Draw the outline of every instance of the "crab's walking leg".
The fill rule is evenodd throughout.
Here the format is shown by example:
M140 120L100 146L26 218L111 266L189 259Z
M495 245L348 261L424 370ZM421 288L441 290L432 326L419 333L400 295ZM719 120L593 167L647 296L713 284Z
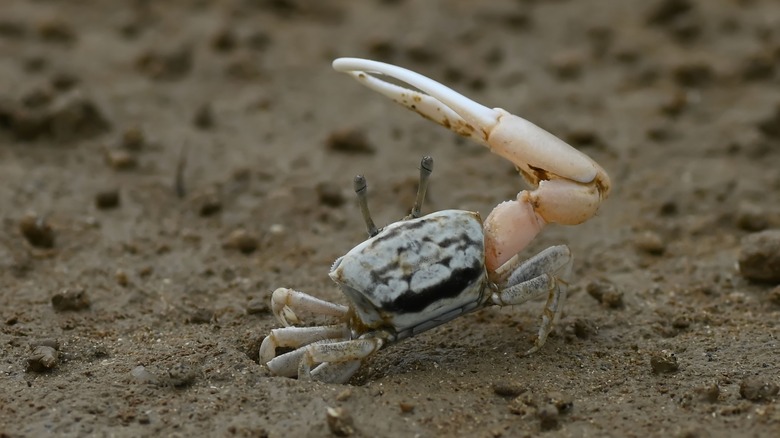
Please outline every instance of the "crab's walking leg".
M566 280L570 274L572 263L571 252L567 246L563 245L548 248L525 262L519 263L517 257L508 264L520 264L507 273L505 283L499 285L499 291L493 294L491 299L494 304L503 306L521 304L547 293L547 300L542 313L540 326L534 345L526 354L533 353L543 346L554 324L560 316L562 305L565 300L567 284Z
M275 356L276 349L280 347L288 347L295 348L325 339L341 338L348 339L351 334L345 324L337 324L339 325L306 327L286 327L272 330L270 334L264 339L261 345L259 353L259 361L264 364L272 360Z
M611 181L605 171L591 159L548 132L528 121L499 108L490 109L427 77L397 66L358 58L339 58L332 63L335 69L349 74L368 87L386 96L429 119L487 146L491 151L511 161L536 190L519 192L516 200L501 203L485 220L486 250L486 266L491 273L527 245L547 223L574 225L583 222L595 214L600 204L608 196ZM420 90L416 91L392 84L374 75L376 73L398 79Z
M377 337L365 337L363 338L336 342L330 341L322 341L308 345L303 348L304 352L301 359L298 370L298 379L312 379L312 367L318 363L329 363L338 362L360 361L373 354L384 346L384 339Z
M271 302L272 312L276 316L277 320L285 326L289 326L300 322L295 311L303 311L318 315L345 318L349 307L332 303L301 292L286 288L278 288L273 292Z
M311 371L311 379L328 383L346 383L360 367L362 360L352 360L354 361L338 362L326 362L319 365Z

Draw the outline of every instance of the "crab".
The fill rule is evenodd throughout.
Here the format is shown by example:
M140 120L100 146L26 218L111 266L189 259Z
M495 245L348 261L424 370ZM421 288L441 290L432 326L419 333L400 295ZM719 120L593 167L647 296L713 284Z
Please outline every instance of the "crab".
M551 246L525 261L519 253L549 223L577 225L594 216L611 189L609 177L595 161L545 130L502 109L490 109L425 76L394 65L357 58L338 58L332 63L335 70L349 74L368 87L437 123L488 147L493 152L511 161L534 189L521 191L516 199L499 204L483 222L479 213L462 210L446 210L420 215L433 165L431 157L424 157L420 166L420 180L415 203L409 216L378 230L368 209L366 178L358 174L353 183L369 238L335 261L328 276L339 285L350 305L335 304L287 287L274 290L271 300L272 312L284 327L272 330L262 343L258 358L275 375L337 383L347 382L366 359L387 346L439 326L459 316L489 306L517 305L546 295L536 340L526 354L534 353L543 346L561 312L572 267L572 253L566 245ZM304 326L298 315L306 313L333 319L329 325ZM384 80L380 75L393 78L417 89L412 90ZM292 350L276 355L278 347Z

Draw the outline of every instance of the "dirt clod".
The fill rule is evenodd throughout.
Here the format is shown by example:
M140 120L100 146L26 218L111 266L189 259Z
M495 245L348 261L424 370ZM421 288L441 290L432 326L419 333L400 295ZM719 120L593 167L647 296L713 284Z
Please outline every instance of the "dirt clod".
M51 299L52 306L57 311L79 311L87 308L91 305L87 294L85 290L81 288L65 288L54 295Z
M160 80L180 80L188 75L192 67L192 52L191 48L187 46L161 51L152 49L144 52L136 59L136 67L138 71L153 79Z
M586 286L586 290L589 295L598 301L603 305L610 308L619 308L623 306L623 292L617 289L615 285L606 281L592 281Z
M719 401L721 390L717 383L711 383L713 384L698 387L694 389L695 394L697 395L699 400L704 401L710 403L715 403Z
M237 229L230 233L227 238L223 242L223 247L227 249L235 249L245 254L249 254L255 251L259 244L259 240L256 235L244 229Z
M329 430L335 435L342 437L354 435L355 431L352 417L346 409L341 407L334 408L328 407L326 413L326 419Z
M110 209L118 207L120 204L120 195L118 189L108 189L100 192L95 195L95 204L97 208L102 209Z
M373 154L375 150L374 146L368 140L364 132L356 129L344 129L332 132L326 140L326 147L330 150L339 152L361 154Z
M53 229L45 218L34 213L28 213L19 220L18 226L21 233L30 245L39 248L49 249L54 247L55 241L55 235Z
M214 125L214 118L210 103L204 103L197 109L193 118L193 123L197 128L206 130L212 128Z
M753 377L744 379L740 384L740 396L748 401L759 402L769 401L777 395L780 389L776 383L760 378Z
M515 382L506 381L493 382L493 392L497 395L504 397L513 397L513 398L518 396L528 389L524 386Z
M344 204L345 199L340 186L332 182L327 181L317 184L316 189L320 203L327 206L337 208Z
M660 234L650 230L646 230L637 234L634 239L634 244L637 249L648 254L655 255L662 255L666 249L666 244Z
M78 92L74 91L57 98L52 104L50 110L50 128L52 136L59 141L73 141L93 138L111 129L110 123L94 101Z
M27 371L42 372L52 369L57 363L58 357L59 355L57 349L47 345L41 345L34 347L33 351L27 359Z
M105 151L105 160L109 166L116 170L127 170L136 168L138 164L136 157L126 150L120 149L109 149Z
M665 374L677 372L679 368L678 360L676 356L673 352L666 350L659 351L661 352L651 354L650 361L651 369L654 374Z
M750 234L744 237L740 242L739 268L742 275L750 280L770 282L780 282L780 229L772 229Z
M405 402L399 402L399 407L402 413L406 414L411 413L415 410L415 405L411 403Z
M268 298L257 297L252 299L247 303L246 310L247 314L253 315L254 314L258 314L267 313L269 310Z

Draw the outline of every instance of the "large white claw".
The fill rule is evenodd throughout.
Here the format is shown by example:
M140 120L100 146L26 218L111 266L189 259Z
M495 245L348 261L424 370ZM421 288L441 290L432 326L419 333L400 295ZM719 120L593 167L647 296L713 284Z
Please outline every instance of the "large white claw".
M602 200L607 197L610 189L610 179L601 167L587 156L547 131L528 121L499 108L490 109L425 76L400 67L380 62L356 58L338 58L333 63L334 69L351 75L365 85L425 117L486 146L493 152L511 161L536 190L519 192L518 199L500 204L485 221L486 263L489 270L496 269L532 240L547 223L574 225L583 222L595 214ZM420 91L408 89L379 78L377 74L392 78L412 86Z
M582 183L590 183L594 180L601 169L588 157L547 131L524 119L499 108L491 109L468 98L446 86L418 73L390 64L358 58L339 58L333 61L333 69L351 75L366 86L431 120L436 122L461 135L469 137L491 149L495 153L509 160L521 169L526 177L534 184L551 176L569 179ZM422 91L416 91L399 86L377 77L376 73L399 80Z

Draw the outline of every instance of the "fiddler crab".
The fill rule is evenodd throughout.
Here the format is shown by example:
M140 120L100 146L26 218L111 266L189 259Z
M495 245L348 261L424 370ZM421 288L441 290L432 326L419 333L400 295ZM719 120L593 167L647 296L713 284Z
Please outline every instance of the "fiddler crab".
M542 347L561 311L572 263L571 250L565 245L552 246L525 261L517 254L549 223L577 225L594 216L610 189L609 176L595 161L545 130L502 109L490 109L425 76L394 65L357 58L338 58L332 63L335 70L349 74L364 85L431 120L472 139L512 162L534 190L520 192L516 199L499 204L482 223L479 213L460 210L444 210L421 216L420 211L434 162L429 156L422 159L417 199L409 216L378 230L368 211L365 177L358 175L353 183L370 237L336 260L328 274L340 287L350 304L344 307L292 289L280 288L272 292L271 310L284 327L272 330L262 343L258 356L273 374L336 383L346 382L367 358L387 346L443 324L463 314L492 305L504 306L520 304L547 295L536 340L527 355ZM299 312L334 318L333 325L300 326ZM397 79L421 91L408 89L383 80L379 75ZM292 350L276 356L279 347Z

